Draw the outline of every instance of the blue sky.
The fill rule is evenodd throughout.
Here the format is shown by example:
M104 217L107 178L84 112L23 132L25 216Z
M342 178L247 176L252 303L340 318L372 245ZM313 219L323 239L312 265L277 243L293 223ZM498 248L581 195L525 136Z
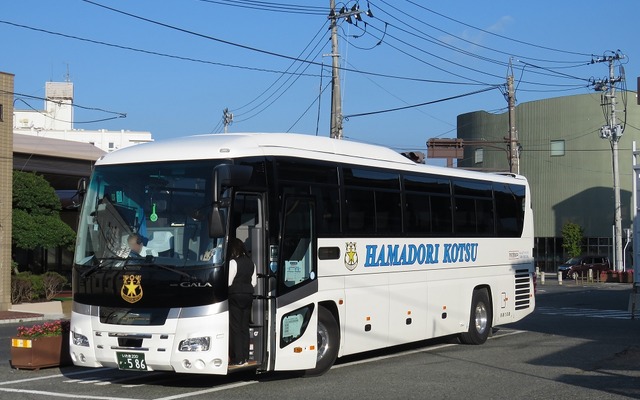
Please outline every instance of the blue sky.
M223 108L235 114L229 132L294 132L328 137L331 99L331 47L328 17L329 1L177 0L152 1L74 0L61 1L23 0L3 3L0 21L4 57L0 58L0 71L15 74L16 109L42 109L45 81L64 81L68 76L75 86L75 104L75 129L148 130L156 140L196 134L221 132ZM363 14L357 25L339 21L342 100L345 138L388 146L398 150L424 150L429 138L455 138L456 115L474 111L505 112L507 104L503 93L511 59L518 104L558 96L595 93L588 80L608 77L607 63L589 63L593 59L621 52L628 90L636 90L640 59L637 26L640 4L637 0L620 0L607 9L602 1L479 1L429 2L418 0L362 0L337 3L337 7L358 5ZM636 106L635 97L629 96L629 107Z

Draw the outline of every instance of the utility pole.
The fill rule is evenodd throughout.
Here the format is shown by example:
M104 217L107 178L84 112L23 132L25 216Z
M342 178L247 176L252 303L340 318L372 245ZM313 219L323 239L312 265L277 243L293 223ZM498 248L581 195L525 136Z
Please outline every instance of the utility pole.
M600 138L610 140L612 152L613 176L614 202L614 260L615 270L620 272L624 269L622 258L622 233L621 210L618 157L618 144L623 134L623 127L617 123L616 114L616 101L615 84L625 78L622 76L616 78L614 72L614 63L626 56L617 52L613 55L596 59L594 62L607 62L609 66L609 77L603 81L595 82L594 87L596 91L602 91L602 106L609 106L609 112L607 124L603 126L600 131Z
M335 12L335 0L330 0L330 4L331 12L329 16L331 20L332 64L332 88L331 105L330 138L341 139L343 138L342 129L342 116L341 99L339 75L339 61L337 29L337 24L338 16Z
M223 111L223 117L224 129L224 133L227 133L228 125L230 125L233 121L233 113L230 113L227 107Z
M515 100L514 77L512 72L507 78L508 113L509 125L509 147L510 155L509 159L510 171L511 173L520 174L519 161L519 157L520 147L518 141L518 133L515 124Z
M332 85L331 108L330 133L330 138L343 139L343 129L342 125L343 119L339 72L339 61L338 34L337 23L339 19L344 18L348 23L352 23L352 15L358 21L362 21L361 12L357 4L350 9L342 7L340 11L336 13L335 6L335 0L330 0L330 13L328 18L331 22L331 34L332 52L330 55L332 58ZM372 17L371 11L367 10L366 15Z

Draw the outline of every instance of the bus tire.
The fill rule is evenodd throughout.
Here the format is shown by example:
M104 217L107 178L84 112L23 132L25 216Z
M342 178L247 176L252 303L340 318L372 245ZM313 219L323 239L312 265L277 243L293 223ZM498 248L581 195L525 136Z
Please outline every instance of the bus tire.
M316 367L305 371L304 375L308 377L319 376L323 374L331 368L337 358L340 339L339 329L335 319L330 311L323 307L319 307L318 312L318 329L317 358Z
M487 290L485 289L478 289L473 292L469 325L468 331L459 335L460 342L464 344L470 344L477 345L485 343L492 329L492 309Z

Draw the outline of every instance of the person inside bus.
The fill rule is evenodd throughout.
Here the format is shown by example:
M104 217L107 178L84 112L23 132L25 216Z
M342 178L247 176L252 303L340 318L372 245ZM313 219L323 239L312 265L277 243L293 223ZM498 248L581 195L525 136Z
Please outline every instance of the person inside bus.
M128 257L144 257L148 254L148 249L144 245L143 239L141 235L137 233L133 233L128 236L127 243L131 250Z
M239 366L247 364L249 357L249 327L254 289L257 283L257 275L255 265L249 256L243 242L237 238L232 238L229 244L229 277L228 281L229 285L228 294L229 309L230 341L230 365Z

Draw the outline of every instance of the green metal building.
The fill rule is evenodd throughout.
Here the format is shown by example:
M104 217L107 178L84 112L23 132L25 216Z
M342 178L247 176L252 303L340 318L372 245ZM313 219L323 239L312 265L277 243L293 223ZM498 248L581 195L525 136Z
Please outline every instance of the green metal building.
M536 238L534 256L541 271L553 272L566 257L562 247L562 226L568 222L576 223L584 229L585 242L584 253L613 255L614 200L612 150L610 140L601 138L600 131L609 113L602 108L600 93L546 99L519 104L515 109L515 124L520 146L519 173L527 177L531 186ZM478 111L457 116L457 137L464 140L464 159L458 160L457 167L487 171L509 171L509 152L508 148L509 122L508 112L494 114ZM633 142L640 150L640 110L635 92L618 93L616 118L624 128L624 133L618 144L622 224L623 231L631 228L633 213L632 183L633 179ZM631 249L627 246L624 258L627 268L631 268ZM623 232L623 249L627 244L627 237Z

